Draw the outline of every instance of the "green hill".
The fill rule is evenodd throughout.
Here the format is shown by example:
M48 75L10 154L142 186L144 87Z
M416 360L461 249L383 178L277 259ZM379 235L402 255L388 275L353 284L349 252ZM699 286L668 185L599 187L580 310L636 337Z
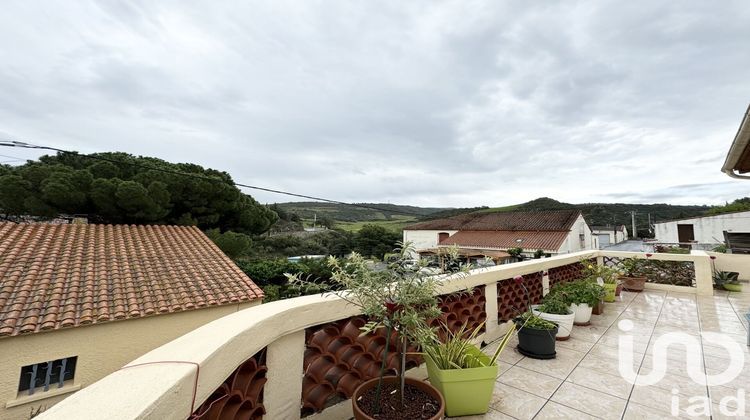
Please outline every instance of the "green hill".
M347 205L332 203L310 202L289 202L275 204L285 211L296 214L303 219L309 219L327 217L338 222L355 222L385 220L390 220L397 218L410 217L414 219L420 218L436 212L446 210L446 208L434 208L378 203L358 203L364 207L358 207Z
M579 209L590 226L608 225L626 225L631 230L631 211L636 211L636 222L639 232L639 236L647 236L649 215L652 223L675 219L704 215L711 207L703 205L672 205L663 203L651 204L603 203L592 203L574 204L561 202L547 197L543 197L531 201L513 206L498 208L490 208L482 211L488 212L497 211L536 211L574 209Z
M574 204L561 202L547 197L543 197L525 203L495 208L484 207L464 208L447 208L423 207L376 203L358 203L369 208L363 208L331 203L307 202L277 203L285 211L296 214L305 221L309 221L316 217L319 221L326 218L333 221L335 227L355 231L365 224L370 223L378 224L393 230L401 230L405 225L417 221L444 218L466 213L479 212L532 211L575 209L581 210L589 225L618 225L625 224L631 231L631 220L630 211L636 211L636 221L639 231L639 236L648 236L647 222L650 214L652 223L668 220L703 215L709 210L710 206L694 205L645 204L607 203L592 203Z

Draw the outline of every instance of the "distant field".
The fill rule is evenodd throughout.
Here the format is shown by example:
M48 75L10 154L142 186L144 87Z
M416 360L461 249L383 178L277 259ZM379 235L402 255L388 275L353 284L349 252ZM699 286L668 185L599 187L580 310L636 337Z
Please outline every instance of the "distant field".
M407 225L417 221L416 217L406 216L392 216L392 220L374 220L368 221L346 222L336 222L335 226L346 231L355 232L360 230L364 225L369 224L378 225L393 231L399 232Z
M509 205L509 206L490 208L479 210L477 212L486 213L503 212L507 212L511 211L518 210L521 205Z

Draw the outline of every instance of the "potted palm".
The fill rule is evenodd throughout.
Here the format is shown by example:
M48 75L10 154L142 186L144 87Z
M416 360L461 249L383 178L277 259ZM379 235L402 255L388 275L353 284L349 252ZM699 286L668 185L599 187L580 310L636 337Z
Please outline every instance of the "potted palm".
M444 399L438 390L427 382L405 377L407 348L409 344L424 345L434 341L434 331L427 326L427 320L436 318L441 314L436 297L439 282L436 276L430 276L428 270L423 270L427 261L412 259L414 249L409 243L401 244L390 259L386 270L373 271L362 256L355 253L344 260L329 256L328 263L333 271L328 291L340 297L349 303L358 307L369 320L361 329L363 334L368 334L380 328L386 328L386 341L381 363L379 376L363 383L353 392L352 401L354 416L356 420L413 418L442 419L444 414ZM401 358L397 376L384 376L389 353L392 348L400 349ZM293 283L305 283L299 276L287 275ZM392 332L397 332L398 343L391 343Z
M742 285L738 279L739 273L735 272L722 271L714 270L713 277L714 283L718 288L722 288L727 291L742 292Z
M544 299L542 305L532 305L532 309L534 313L543 319L550 321L558 325L558 331L556 335L556 340L561 341L569 339L573 328L575 316L574 312L570 309L570 305L566 302L562 293L549 293Z
M622 273L620 277L624 290L635 292L640 292L644 290L647 279L646 277L640 274L639 269L642 261L635 257L623 259L620 263L620 269Z
M556 337L558 330L558 325L542 318L533 312L529 298L529 294L527 289L524 284L524 278L519 275L514 277L514 281L523 288L527 301L527 311L514 319L518 333L518 337L519 343L517 347L518 351L525 356L537 359L550 359L556 357L555 345Z
M430 383L440 391L445 399L445 414L452 417L468 415L483 414L488 411L498 370L497 359L509 342L515 331L515 325L511 323L509 329L502 338L498 347L491 357L485 354L473 344L482 326L475 328L466 338L467 333L464 325L455 333L448 329L447 325L443 325L447 337L444 341L436 340L432 343L424 346L424 354Z
M604 294L604 288L596 283L582 279L558 286L561 290L557 293L563 293L564 299L569 305L574 314L574 324L584 326L590 324L590 320L594 307L599 304Z

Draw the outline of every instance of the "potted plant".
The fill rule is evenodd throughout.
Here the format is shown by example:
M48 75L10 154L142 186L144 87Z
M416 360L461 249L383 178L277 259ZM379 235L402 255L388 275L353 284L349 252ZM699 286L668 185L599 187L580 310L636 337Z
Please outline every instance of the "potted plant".
M559 286L557 286L562 289L558 293L563 293L565 300L569 305L574 314L574 325L586 326L590 324L590 320L594 307L599 304L604 294L604 288L596 283L581 279Z
M635 257L631 257L622 260L619 267L622 273L620 277L624 290L635 292L640 292L644 290L647 279L644 275L640 275L639 269L642 261Z
M467 334L463 325L455 334L447 326L443 325L447 337L444 341L436 340L432 343L424 346L424 355L430 382L441 392L445 400L445 413L449 416L458 416L482 414L488 411L498 371L497 358L507 345L515 331L515 325L511 323L509 328L492 357L485 354L473 344L482 325L473 330L468 337L464 338Z
M522 261L524 260L523 253L523 248L519 247L508 248L507 253L516 261Z
M604 298L604 302L616 302L616 290L618 282L616 277L612 277L604 281L603 286L605 291Z
M727 291L740 292L742 291L742 284L738 281L739 272L734 272L722 271L714 270L713 277L714 283L717 288L722 288Z
M519 343L517 347L518 351L525 356L537 359L550 359L556 357L555 345L556 337L558 330L558 325L542 318L533 312L530 304L528 291L524 284L524 280L522 276L518 275L514 277L514 281L522 287L528 302L527 307L527 311L514 319L518 333L518 337Z
M557 324L544 319L528 311L517 317L514 321L518 330L518 337L519 343L517 348L520 353L525 356L536 359L551 359L556 357L555 345L558 328Z
M434 341L433 330L428 327L427 320L436 318L441 314L436 298L439 279L423 269L427 262L423 260L413 260L413 246L400 243L395 255L390 259L386 270L373 271L362 256L355 253L345 259L340 260L329 256L328 263L332 270L329 292L360 308L369 321L361 329L363 334L368 334L379 328L386 328L386 341L381 363L379 376L363 383L355 390L351 398L355 418L359 420L372 419L398 419L406 417L417 418L442 419L444 414L444 399L438 390L426 382L405 376L407 348L409 344L424 345ZM400 348L401 358L397 376L384 376L389 349ZM287 275L292 282L305 283L299 276ZM399 343L390 343L393 331L397 332Z
M556 335L556 340L561 341L569 339L574 323L575 315L561 293L549 293L544 299L542 305L532 305L533 312L542 318L558 325L558 331Z
M604 287L605 293L603 299L607 302L614 302L616 299L616 290L618 282L618 277L619 273L615 268L602 264L589 263L584 262L584 269L582 273L584 277L587 281L594 282Z

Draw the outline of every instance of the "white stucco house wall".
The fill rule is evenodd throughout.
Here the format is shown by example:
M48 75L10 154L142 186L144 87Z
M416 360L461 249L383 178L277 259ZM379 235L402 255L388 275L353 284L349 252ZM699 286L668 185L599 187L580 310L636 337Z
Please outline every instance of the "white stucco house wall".
M658 242L673 243L684 243L693 242L711 244L720 244L724 242L724 232L741 233L750 233L750 211L738 212L661 222L655 224L655 235Z
M428 221L406 226L403 231L403 240L413 244L417 252L433 250L437 248L455 246L464 249L503 251L517 247L523 248L525 255L532 256L536 250L541 249L547 254L560 254L580 251L587 249L596 249L598 243L579 210L563 210L561 211L473 213L448 218Z
M628 232L625 225L619 225L617 226L591 226L592 233L598 242L598 248L600 249L628 240Z

